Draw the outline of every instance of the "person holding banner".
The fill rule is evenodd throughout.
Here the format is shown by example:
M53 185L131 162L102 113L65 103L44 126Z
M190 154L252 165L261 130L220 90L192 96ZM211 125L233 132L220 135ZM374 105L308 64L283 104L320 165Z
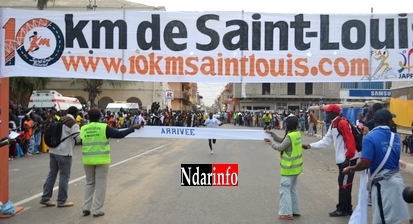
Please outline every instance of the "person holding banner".
M292 220L296 217L302 216L300 214L298 191L297 186L298 176L302 171L303 160L302 157L302 151L301 134L298 129L299 123L297 116L290 114L285 121L286 129L285 136L282 138L277 135L271 130L265 130L265 132L271 134L272 139L270 138L265 138L264 141L270 144L273 149L281 152L280 165L281 180L280 191L279 214L278 218L285 220Z
M80 133L82 141L82 157L86 179L84 199L82 208L84 217L91 214L91 208L94 217L99 217L105 215L101 210L104 204L106 191L107 177L109 169L109 165L111 161L109 139L114 138L118 139L123 138L131 133L136 129L140 129L144 125L141 123L137 124L127 129L119 130L111 127L107 124L101 122L101 112L97 109L91 109L88 113L90 121L89 124L82 126Z
M213 113L211 113L210 112L208 120L207 118L202 126L206 126L210 128L217 128L217 127L222 125L224 124L217 119L216 120L216 115L213 115ZM211 154L213 154L212 143L210 142L213 142L214 145L216 143L216 139L208 139L209 145L211 152Z
M338 203L334 211L329 213L329 216L335 217L351 215L353 211L352 202L352 184L355 173L345 174L341 170L350 165L355 165L357 162L358 156L355 139L351 131L351 129L347 120L341 116L341 107L336 104L331 104L323 109L326 114L328 120L332 121L331 125L326 134L320 141L309 144L303 144L303 149L311 149L309 148L320 149L325 148L331 144L334 144L335 152L335 161L339 170L338 179L339 190Z

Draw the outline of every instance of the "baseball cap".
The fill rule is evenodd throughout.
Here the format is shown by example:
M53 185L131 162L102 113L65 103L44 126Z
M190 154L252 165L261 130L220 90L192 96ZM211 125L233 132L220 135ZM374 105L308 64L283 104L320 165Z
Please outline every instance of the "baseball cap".
M323 109L325 110L323 111L328 112L333 112L339 114L340 114L341 108L339 105L335 104L331 104Z
M381 109L377 110L374 114L373 119L374 117L375 122L380 122L380 123L384 122L388 122L388 121L392 120L393 116L392 112L391 114L387 109Z

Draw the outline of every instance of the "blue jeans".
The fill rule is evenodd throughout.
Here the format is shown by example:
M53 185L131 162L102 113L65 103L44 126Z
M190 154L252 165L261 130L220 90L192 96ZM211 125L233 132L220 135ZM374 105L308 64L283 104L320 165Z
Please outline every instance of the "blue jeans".
M49 166L50 170L44 185L43 190L43 194L41 198L41 202L45 202L49 201L52 196L54 187L58 173L59 173L59 185L57 201L59 205L65 203L68 197L67 193L68 191L68 185L70 177L71 172L72 158L71 156L65 156L57 155L49 153L50 157L50 162Z
M35 144L34 148L33 153L39 153L40 149L41 141L42 132L38 131L37 130L34 134L35 140Z

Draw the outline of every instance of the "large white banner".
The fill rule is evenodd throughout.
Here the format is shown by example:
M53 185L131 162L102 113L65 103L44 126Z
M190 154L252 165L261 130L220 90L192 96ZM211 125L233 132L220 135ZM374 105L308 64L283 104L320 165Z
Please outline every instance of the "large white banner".
M6 9L0 9L0 19L2 30L0 38L0 77L26 76L101 79L140 81L185 82L242 82L246 83L281 82L324 82L387 81L404 81L413 79L413 14L271 14L239 12L176 12L154 11L114 11L72 12Z
M237 129L212 128L202 127L186 127L164 126L145 126L145 127L135 131L127 136L125 136L129 138L133 137L150 138L156 138L193 139L221 139L244 140L264 140L264 138L271 138L271 135L264 132L264 130Z

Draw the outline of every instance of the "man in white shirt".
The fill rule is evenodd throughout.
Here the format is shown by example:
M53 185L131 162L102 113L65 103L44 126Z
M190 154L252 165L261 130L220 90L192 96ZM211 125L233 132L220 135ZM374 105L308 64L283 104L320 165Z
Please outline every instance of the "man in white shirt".
M224 123L221 123L217 118L216 120L216 115L213 115L213 113L210 113L208 119L206 119L203 125L208 127L211 128L217 128L217 127L222 125ZM214 145L216 143L216 139L208 139L209 143L210 151L211 149L211 154L213 154L212 144L211 141L212 141Z
M352 215L352 197L351 193L352 189L352 182L354 177L354 173L348 174L343 174L342 172L345 167L354 165L357 163L358 155L356 148L356 143L349 124L348 121L341 116L341 107L336 104L331 104L323 110L326 114L328 119L332 121L331 125L323 139L317 142L309 144L303 144L303 149L311 149L309 148L320 149L325 148L334 143L335 153L335 161L339 170L338 178L339 192L339 200L335 211L328 213L332 217Z

